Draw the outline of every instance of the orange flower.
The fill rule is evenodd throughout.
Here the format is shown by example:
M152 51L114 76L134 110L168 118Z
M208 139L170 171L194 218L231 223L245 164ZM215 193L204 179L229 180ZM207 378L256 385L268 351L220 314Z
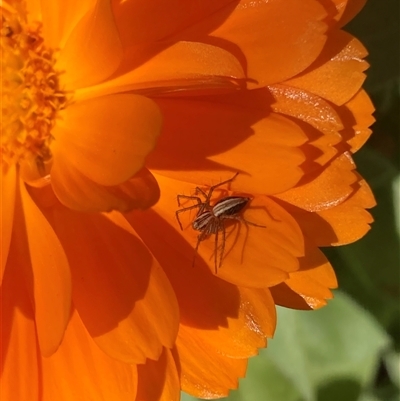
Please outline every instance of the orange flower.
M302 309L323 307L337 283L332 267L318 248L353 242L367 232L372 217L364 210L375 203L367 185L357 173L350 154L359 149L370 134L372 106L362 89L365 48L339 27L357 12L364 1L275 0L266 2L220 0L164 2L87 0L76 3L68 2L11 0L2 3L2 272L2 389L5 399L36 400L116 399L156 400L179 399L180 389L202 398L224 397L245 373L247 361L275 330L275 304ZM252 198L241 217L265 227L222 222L227 238L219 231L220 245L215 245L215 231L202 240L192 269L198 233L189 226L196 216L195 210L182 213L183 232L175 218L177 194L193 196L193 191L230 179L238 171L239 175L226 187L216 188L211 204L228 195ZM215 274L215 254L222 256L222 264ZM182 207L192 206L190 198Z

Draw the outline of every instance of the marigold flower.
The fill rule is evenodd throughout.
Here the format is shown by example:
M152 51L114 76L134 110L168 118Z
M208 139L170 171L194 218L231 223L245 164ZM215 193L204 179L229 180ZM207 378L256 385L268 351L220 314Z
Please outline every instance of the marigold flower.
M2 3L2 254L2 390L4 399L35 400L106 399L177 400L181 389L201 398L223 398L245 373L247 361L275 332L275 304L300 309L315 309L324 305L336 286L335 272L319 248L353 242L365 234L372 220L365 210L375 204L367 183L357 173L351 156L369 137L373 108L363 89L366 50L356 39L339 28L361 8L363 0L188 1L86 0L75 2L9 0ZM192 269L198 232L189 227L197 212L182 213L183 232L176 221L177 194L191 196L238 173L230 185L216 190L210 205L227 195L252 198L242 218L266 227L226 223L226 237L220 237L225 251L214 240L216 233L203 237ZM222 255L222 264L215 273L215 254Z

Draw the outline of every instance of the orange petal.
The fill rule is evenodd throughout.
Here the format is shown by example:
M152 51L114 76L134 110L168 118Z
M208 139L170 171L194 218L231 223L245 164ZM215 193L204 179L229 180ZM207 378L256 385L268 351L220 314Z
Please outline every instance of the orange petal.
M360 90L350 101L337 109L338 112L344 124L345 129L341 131L341 135L351 147L351 152L354 153L362 147L370 136L372 132L369 127L372 125L375 120L372 114L374 111L374 107L370 99L364 90Z
M328 40L323 50L315 62L304 72L298 76L285 82L285 85L292 86L309 91L340 106L353 97L359 90L365 79L364 71L368 68L368 63L362 59L367 56L367 51L361 43L348 33L341 31L334 31L328 36Z
M122 46L120 42L111 7L110 1L106 0L97 0L94 7L89 10L75 25L58 57L56 65L57 70L66 72L62 77L62 82L68 90L74 90L83 87L87 87L102 81L109 77L117 68L122 60L123 52Z
M340 26L344 26L358 14L360 10L365 6L366 0L332 0L335 4L339 12L337 19L340 23Z
M80 399L91 400L118 400L135 399L137 384L137 375L136 366L119 362L101 351L86 330L76 310L72 316L65 334L65 338L58 351L50 357L41 359L43 383L42 389L43 393L43 400L49 401L62 399L67 400L76 400ZM131 341L135 338L133 334Z
M297 256L303 255L303 238L301 232L294 219L283 209L267 198L259 196L254 198L244 216L247 220L267 226L266 228L249 226L247 230L243 223L232 226L228 229L236 228L235 232L227 231L227 235L223 265L218 271L218 277L238 285L263 288L274 285L288 277L288 272L296 270L298 266ZM196 245L198 233L189 226L195 214L189 212L180 214L184 231L180 231L175 212L179 208L175 202L177 194L190 194L193 188L190 184L174 180L161 176L156 176L163 195L154 207L154 211L136 213L131 222L142 236L146 235L146 244L149 237L159 238L166 246L170 253L177 253L173 260L179 260L182 268L191 268L194 260L196 269L210 269L214 274L215 268L215 239L214 235L200 244L199 255L195 254L194 249ZM161 239L157 232L162 232Z
M375 206L375 201L372 193L366 181L360 180L354 187L351 195L342 203L329 209L313 212L306 211L288 204L283 205L296 220L301 227L306 237L311 238L314 243L318 246L324 246L341 245L353 242L365 235L370 228L370 224L373 220L371 216L365 209Z
M276 84L268 87L274 99L271 103L271 107L275 112L284 114L301 120L309 124L313 127L325 134L342 130L343 126L341 119L331 104L310 92L297 88L289 86Z
M26 2L29 10L28 15L32 21L38 21L42 20L43 24L43 34L46 44L51 48L61 48L64 44L71 32L84 15L88 12L95 6L96 2L95 0L73 0L66 2L60 2L49 0L30 0Z
M70 165L59 156L55 172L59 176L58 171L62 170L61 180L53 182L52 186L57 197L63 205L74 210L89 212L107 212L113 210L117 210L122 212L126 212L135 208L143 209L151 206L159 199L159 190L158 185L151 173L144 168L132 178L121 185L108 187L98 185L91 181Z
M2 371L1 376L1 400L40 400L40 387L39 380L36 329L32 307L21 271L20 256L21 249L15 248L10 253L1 289L1 300L0 305L1 311L0 350Z
M112 95L73 104L63 112L63 121L57 124L54 130L54 145L52 149L54 157L54 166L58 174L63 173L56 168L58 156L62 155L78 170L91 180L101 185L116 185L125 181L142 168L146 156L153 148L161 128L161 115L156 104L148 98L135 95ZM52 181L62 179L55 174L52 170Z
M42 1L40 0L31 0L26 2L25 6L26 10L26 18L29 24L30 23L40 21L47 17L48 17L48 15L44 16L44 13L42 13ZM43 31L45 30L42 27ZM44 36L46 36L45 33Z
M319 211L318 215L333 228L337 240L329 245L342 245L351 243L363 237L370 229L370 225L373 221L372 216L364 208L373 208L376 204L373 194L367 183L362 180L352 196L348 198L345 202L331 209ZM322 245L323 237L319 237L318 246L325 246L326 244Z
M304 254L303 236L299 227L293 218L282 208L269 198L256 196L251 202L243 217L248 221L266 226L266 228L255 227L250 225L246 227L242 222L227 228L227 234L223 264L218 271L218 276L229 282L239 285L257 288L265 288L284 280L288 273L298 270L298 257ZM199 248L199 255L211 270L215 270L215 236L202 242ZM191 227L182 234L187 238L191 238L191 244L196 243Z
M179 305L181 323L191 327L198 337L206 336L208 341L222 354L238 358L248 357L255 354L257 349L265 345L265 337L271 337L275 328L275 309L268 290L238 288L212 275L204 268L196 266L192 268L186 264L178 263L182 257L182 249L181 240L172 238L171 244L164 239L172 236L168 231L168 223L159 219L155 213L134 211L126 217L138 232L143 240L163 267L176 293ZM154 230L148 229L155 226ZM171 246L172 242L176 245Z
M115 17L120 31L121 39L126 47L143 43L153 43L171 35L213 14L224 7L224 12L221 17L221 23L234 7L236 2L229 0L203 0L200 2L183 2L180 0L152 0L151 2L143 1L126 1L114 0L113 3Z
M170 224L153 211L133 211L125 216L158 261L167 275L177 297L180 313L180 322L199 328L215 328L226 325L227 316L237 316L240 300L240 296L237 287L215 277L203 266L192 268L185 263L188 260L181 255L186 246L190 255L193 256L193 248L188 246L179 235L175 233ZM202 296L207 292L207 297ZM169 242L167 238L173 238Z
M212 399L224 397L228 395L230 389L236 389L238 386L238 379L245 376L247 365L247 359L228 358L215 351L203 338L199 338L192 330L181 324L176 344L181 367L181 386L182 390L196 397L208 399Z
M206 91L211 89L224 90L238 89L241 84L235 81L246 78L238 60L229 52L218 47L202 43L188 42L183 41L176 43L157 43L142 49L130 49L126 51L128 57L116 77L91 88L83 88L75 93L75 99L79 100L124 91L132 91L146 95L154 95L166 92L179 92L198 89L202 91Z
M303 297L297 293L292 290L285 282L279 284L270 288L271 293L276 304L282 306L293 309L304 310L310 310L311 308Z
M62 339L70 316L71 298L71 279L68 261L63 248L50 224L34 202L21 181L20 188L23 209L30 257L32 265L32 281L35 310L35 321L39 345L43 356L49 356L56 351Z
M222 326L214 328L199 328L192 326L185 325L185 331L191 337L195 337L199 340L207 345L212 353L220 354L229 358L241 359L256 355L259 348L266 346L266 337L272 337L275 329L276 319L275 303L268 289L248 289L240 288L240 303L235 315L231 316L226 316L226 323ZM228 304L228 300L221 296L220 302Z
M226 8L222 8L206 19L178 33L174 38L178 40L192 40L203 41L225 48L238 58L246 70L249 80L248 87L260 87L273 83L282 81L299 73L311 64L316 58L320 52L326 39L324 35L326 26L322 21L326 14L325 10L316 2L305 0L300 2L295 0L259 2L255 2L251 0L242 0L228 17L224 20L223 16L227 15ZM211 35L205 36L202 32L208 32L212 29Z
M308 242L305 256L300 259L300 268L297 272L290 273L290 278L284 282L270 289L275 302L279 305L294 309L306 310L311 309L318 309L327 304L326 300L334 297L329 289L337 288L337 282L334 270L324 254L314 245Z
M161 174L186 181L201 183L211 182L215 178L215 172L218 171L217 179L223 174L238 171L244 172L237 178L243 191L269 194L282 192L296 184L304 173L299 166L304 162L305 156L297 147L308 140L301 127L283 116L270 112L269 103L272 99L266 90L243 92L241 98L235 95L218 97L218 99L203 98L199 100L157 100L165 117L163 131L156 148L147 160L147 165ZM278 175L276 171L283 173Z
M332 104L326 101L320 97L303 90L289 86L281 85L274 85L268 87L275 101L270 105L273 111L296 118L309 139L308 143L304 144L300 148L307 156L306 162L302 164L302 169L309 173L323 166L333 159L338 152L336 145L343 141L342 135L343 129L343 124L341 119ZM307 124L301 124L303 122Z
M346 198L350 196L354 190L353 186L358 180L358 175L354 172L355 166L353 161L349 154L343 154L336 159L325 168L318 177L308 177L309 181L303 185L296 187L276 196L276 197L307 211L314 212L329 209L343 202Z
M80 214L61 207L54 210L53 225L68 254L74 284L73 289L74 303L88 331L102 350L114 358L127 363L143 363L146 358L158 359L163 346L172 347L175 340L178 323L178 310L175 295L165 275L151 255L123 218L116 214L107 217L96 214Z
M0 250L1 256L0 285L1 284L7 260L11 239L13 224L16 187L16 171L15 167L10 167L6 173L3 170L1 178L1 205L0 209L1 217L1 246Z
M135 401L180 401L180 384L178 370L173 356L170 350L164 349L159 359L156 361L147 360L144 365L138 365L138 392Z
M275 327L275 311L268 290L239 288L212 275L203 266L192 268L186 264L178 262L182 259L182 250L185 244L181 245L182 239L174 240L175 247L171 246L165 238L170 236L168 224L162 220L154 213L135 211L126 216L162 266L168 277L176 293L179 305L181 323L191 327L197 332L214 338L214 342L218 344L219 351L227 355L241 358L254 354L257 348L265 345L264 337L271 337ZM193 249L188 248L192 255ZM148 229L155 226L155 230ZM203 297L204 293L207 293L207 297Z
M291 274L289 279L285 283L289 288L299 294L307 303L311 309L317 309L327 304L325 300L333 298L333 296L330 289L337 287L337 282L334 270L325 256L315 245L313 248L309 247L304 258L300 258L300 270Z

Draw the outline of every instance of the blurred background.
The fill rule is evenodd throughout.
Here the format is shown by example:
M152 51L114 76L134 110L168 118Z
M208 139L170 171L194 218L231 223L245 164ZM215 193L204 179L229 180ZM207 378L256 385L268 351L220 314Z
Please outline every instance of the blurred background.
M364 86L372 99L376 109L372 136L367 143L355 156L358 170L372 187L378 204L371 212L375 220L372 229L363 239L351 245L323 250L337 271L340 289L335 291L335 299L329 302L328 306L315 312L304 312L278 308L278 327L273 340L269 341L268 348L260 351L260 355L250 360L247 378L240 380L240 389L232 392L226 401L400 401L400 123L400 0L368 0L363 10L345 29L362 41L370 53L368 60L371 66ZM194 401L192 397L182 393L182 401Z

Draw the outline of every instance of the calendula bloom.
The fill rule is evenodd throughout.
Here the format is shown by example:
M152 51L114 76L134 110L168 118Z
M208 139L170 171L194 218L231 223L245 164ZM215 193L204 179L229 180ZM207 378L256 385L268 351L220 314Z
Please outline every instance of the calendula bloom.
M323 306L336 285L335 272L319 248L353 242L366 233L372 218L365 210L375 203L368 186L357 173L351 156L368 139L373 107L361 87L364 77L366 51L358 40L340 29L364 4L360 0L193 1L89 0L74 2L9 0L2 3L2 314L2 396L6 399L33 400L178 400L181 389L201 398L225 397L245 373L247 361L274 334L276 304L299 309L314 309ZM222 220L225 236L218 229L203 237L195 254L198 233L190 225L196 217L196 209L181 213L183 231L176 220L177 194L190 197L181 207L191 207L211 187L236 175L234 181L215 190L210 205L228 196L252 198L240 217L261 227ZM216 258L222 259L215 272Z

